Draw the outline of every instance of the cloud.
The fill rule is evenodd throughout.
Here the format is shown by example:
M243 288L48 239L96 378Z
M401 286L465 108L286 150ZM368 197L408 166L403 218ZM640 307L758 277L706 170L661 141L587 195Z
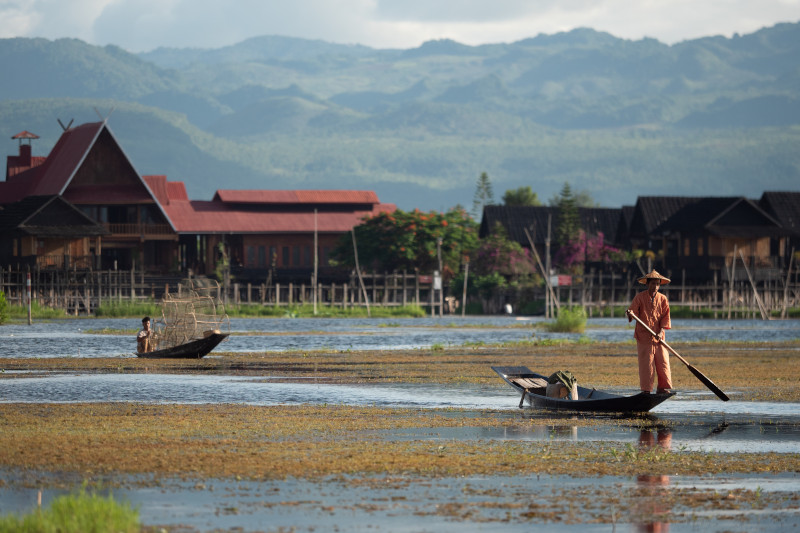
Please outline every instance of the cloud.
M283 35L314 39L341 41L348 36L351 29L361 27L370 3L365 1L296 0L292 2L255 0L239 0L228 2L212 0L119 0L105 8L94 24L95 39L104 42L116 42L126 48L144 50L162 46L199 47L210 48L233 44L250 37L265 35ZM355 42L365 35L357 30L350 41Z
M77 38L91 42L91 25L107 4L114 0L0 0L0 37L43 37L51 39L66 37Z

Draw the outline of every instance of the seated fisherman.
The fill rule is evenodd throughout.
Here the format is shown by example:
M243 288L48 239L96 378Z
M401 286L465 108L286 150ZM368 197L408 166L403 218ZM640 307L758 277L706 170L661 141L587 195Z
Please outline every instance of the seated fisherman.
M152 351L151 341L153 332L152 333L150 318L146 316L142 320L142 328L137 335L137 351L140 353L146 353Z

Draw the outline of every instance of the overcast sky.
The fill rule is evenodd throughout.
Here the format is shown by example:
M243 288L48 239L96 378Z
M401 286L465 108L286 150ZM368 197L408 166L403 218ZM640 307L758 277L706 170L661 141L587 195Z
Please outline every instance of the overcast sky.
M551 34L580 27L588 27L628 39L651 37L669 44L702 36L744 34L781 22L800 22L800 0L0 0L0 38L21 37L74 37L96 45L115 44L132 52L148 51L160 46L213 48L233 44L253 36L280 35L383 48L414 48L428 40L449 38L465 44L511 42L544 33Z

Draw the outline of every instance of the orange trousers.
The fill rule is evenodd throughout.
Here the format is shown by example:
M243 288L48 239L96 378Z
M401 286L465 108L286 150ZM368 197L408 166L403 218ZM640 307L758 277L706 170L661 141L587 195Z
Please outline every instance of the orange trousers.
M637 346L640 388L642 391L651 392L655 378L657 377L658 389L671 389L672 387L670 364L668 352L660 343L649 341L638 341Z

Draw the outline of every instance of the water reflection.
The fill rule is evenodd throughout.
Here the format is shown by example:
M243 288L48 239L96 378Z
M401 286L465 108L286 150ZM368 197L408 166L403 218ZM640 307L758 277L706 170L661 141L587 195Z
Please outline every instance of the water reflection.
M666 519L671 511L667 491L670 484L670 477L666 475L643 474L636 477L636 483L641 495L641 502L639 514L643 521L636 524L636 531L650 533L665 533L669 531L669 523ZM672 430L668 428L659 428L655 429L641 429L638 443L640 451L646 453L657 449L670 451L672 443Z

